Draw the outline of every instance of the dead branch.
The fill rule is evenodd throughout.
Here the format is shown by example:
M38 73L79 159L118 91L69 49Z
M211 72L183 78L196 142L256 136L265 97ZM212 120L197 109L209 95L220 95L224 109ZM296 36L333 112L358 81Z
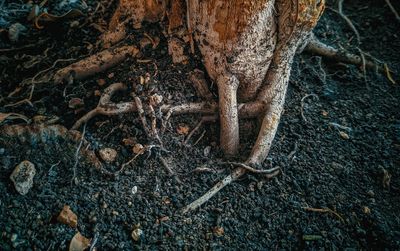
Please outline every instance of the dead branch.
M54 82L58 84L65 80L67 80L71 77L77 80L83 79L94 75L94 74L102 72L111 68L117 65L129 57L133 57L137 55L138 49L134 46L123 46L116 48L102 51L96 54L77 62L57 71L54 77Z

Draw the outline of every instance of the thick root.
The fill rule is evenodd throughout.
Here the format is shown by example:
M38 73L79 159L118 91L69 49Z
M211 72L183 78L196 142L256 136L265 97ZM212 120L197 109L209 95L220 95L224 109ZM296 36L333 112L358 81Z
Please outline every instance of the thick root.
M227 73L219 77L217 81L219 96L219 104L220 126L220 145L225 154L225 155L232 156L236 154L238 150L239 146L239 119L237 101L237 89L239 85L238 79L234 76L228 73Z
M59 83L70 80L70 78L74 79L79 80L87 78L96 74L107 70L119 64L123 61L130 57L136 56L139 51L135 46L124 46L113 49L105 50L98 53L66 67L57 71L54 77L54 82L58 84Z
M114 103L110 101L115 92L126 90L127 88L123 83L115 83L106 88L99 101L98 106L79 119L73 126L72 129L76 130L93 118L98 115L104 115L109 116L138 111L137 105L134 101L130 102ZM170 116L174 115L191 114L218 115L218 105L214 102L200 102L198 103L190 103L179 105L162 105L160 108L162 113L167 113L164 120L168 120ZM250 102L248 103L243 103L238 105L239 117L242 118L252 118L257 117L264 109L262 102Z

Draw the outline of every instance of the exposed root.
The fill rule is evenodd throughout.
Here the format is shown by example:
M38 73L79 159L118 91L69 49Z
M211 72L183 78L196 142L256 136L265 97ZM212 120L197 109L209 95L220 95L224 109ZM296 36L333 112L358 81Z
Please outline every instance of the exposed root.
M246 164L237 162L224 162L220 164L227 164L243 168L247 171L251 173L258 174L272 174L274 173L275 175L279 173L280 172L276 172L282 168L278 167L280 166L269 169L262 170L256 169Z
M324 213L330 213L334 215L338 218L343 222L345 222L343 218L336 212L332 210L329 208L316 208L304 207L303 209L307 211L313 212Z
M76 186L78 182L78 181L76 177L77 168L79 161L79 153L81 150L82 145L83 145L85 133L86 131L86 123L85 126L83 128L83 132L82 132L80 140L77 148L75 154L75 162L73 166L73 176L71 180L71 182L74 182Z
M202 117L202 118L192 131L190 132L184 142L184 145L188 145L187 144L195 132L199 130L202 125L207 122L213 122L217 120L219 118L216 116L204 116L206 117Z
M303 120L307 123L309 122L306 118L304 114L304 103L305 99L307 99L309 97L313 97L317 99L317 100L319 99L317 95L315 94L307 94L309 95L305 95L301 100L301 116Z
M400 16L394 7L391 3L390 0L385 0L386 4L388 5L390 9L393 13L398 21L400 22Z
M113 49L105 50L70 65L58 71L57 72L54 77L54 82L57 83L68 80L72 77L72 79L80 80L94 75L94 74L102 72L111 68L117 65L129 57L133 57L137 55L138 49L134 46L124 46Z
M134 101L128 102L115 103L111 102L111 98L114 93L118 91L126 90L127 88L123 83L115 83L106 88L103 93L96 108L92 110L79 119L73 126L72 129L76 130L77 129L94 117L98 115L104 115L109 116L138 111L137 105ZM164 132L166 126L166 122L172 115L193 114L218 115L218 104L211 102L200 102L198 103L190 103L179 105L162 105L160 108L161 112L166 113L161 130L161 132ZM241 118L253 118L259 115L264 109L264 105L260 102L251 102L247 103L238 104L239 116Z
M313 36L311 40L308 43L304 50L305 51L310 53L319 55L332 60L345 63L363 67L365 65L366 68L372 69L376 69L380 72L385 73L384 69L382 66L371 61L366 60L364 61L362 57L343 51L337 49L323 43Z
M206 202L222 189L226 186L230 184L242 176L246 173L246 169L240 167L238 168L237 168L230 174L222 180L220 181L203 195L199 198L188 205L182 209L182 213L185 214L196 209L200 206Z
M345 0L339 0L338 3L338 13L346 22L353 31L355 34L357 39L357 43L360 44L361 44L361 42L360 35L358 31L352 22L343 12L343 1Z

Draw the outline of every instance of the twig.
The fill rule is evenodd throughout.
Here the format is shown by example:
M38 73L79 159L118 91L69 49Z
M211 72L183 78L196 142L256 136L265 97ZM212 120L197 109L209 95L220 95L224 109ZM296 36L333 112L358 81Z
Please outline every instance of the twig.
M203 195L182 209L182 213L185 214L196 209L206 202L222 189L245 174L246 173L246 169L240 167L238 168L237 168L230 174L220 181Z
M394 7L391 3L390 0L385 0L386 4L388 5L390 9L393 13L398 21L400 22L400 16Z
M334 211L329 208L317 208L303 207L304 210L312 212L325 213L330 213L334 215L339 218L343 223L344 221L344 220L338 213Z
M73 176L71 182L74 182L76 186L78 182L76 178L76 170L79 160L79 153L83 143L86 130L86 123L83 128L83 132L82 132L80 141L75 153L75 162L73 168Z
M318 96L315 94L308 94L304 96L301 100L301 115L303 119L306 123L310 123L309 122L306 118L304 114L304 102L306 98L310 97L314 97L318 100L319 100Z
M195 132L199 130L202 125L206 122L209 122L217 120L217 116L204 116L206 117L202 117L201 119L195 127L189 134L185 140L184 143L184 145L187 145L188 142Z
M352 22L343 12L343 1L345 0L339 0L338 3L338 13L347 23L351 29L352 29L356 36L358 45L362 44L361 43L361 41L360 36L358 31Z
M193 146L197 145L204 136L206 132L206 131L205 129L202 133L193 145Z
M137 97L134 97L134 100L137 108L138 114L141 120L142 124L143 127L145 131L147 136L150 137L151 133L150 132L149 126L148 126L146 118L144 112L145 114L142 103L139 97L135 96Z
M348 127L338 124L334 122L329 122L329 126L330 125L336 128L348 131L349 133L353 130L349 127Z
M173 176L175 180L179 183L183 183L182 182L170 166L164 158L160 156L159 158L161 163L168 173L169 176Z
M269 169L262 170L256 169L250 166L243 163L235 162L223 162L220 164L225 164L232 165L238 167L244 168L247 172L248 171L252 173L259 174L268 174L275 173L276 171L281 169L282 168L278 166L273 168Z

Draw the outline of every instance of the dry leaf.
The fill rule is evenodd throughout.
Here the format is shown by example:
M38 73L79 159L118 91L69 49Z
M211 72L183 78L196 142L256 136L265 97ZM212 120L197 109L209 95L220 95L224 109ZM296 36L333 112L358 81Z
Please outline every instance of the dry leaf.
M77 215L74 213L72 211L68 205L64 205L64 206L58 217L57 216L57 221L64 224L68 225L75 228L77 227L78 219Z
M90 245L91 240L87 238L80 234L78 231L72 239L69 247L69 251L82 251L89 247Z
M177 128L177 133L181 135L188 135L189 131L189 127L188 126L184 124L180 124Z

